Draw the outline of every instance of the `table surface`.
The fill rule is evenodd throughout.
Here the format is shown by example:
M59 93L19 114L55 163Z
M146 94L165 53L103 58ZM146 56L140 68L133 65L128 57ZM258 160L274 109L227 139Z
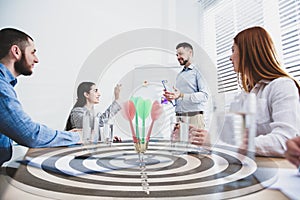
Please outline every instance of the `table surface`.
M80 193L71 195L68 193L64 193L56 192L60 189L52 189L53 185L48 187L46 182L48 178L44 180L36 180L30 173L41 173L42 178L44 173L47 178L47 173L53 174L55 170L50 169L51 173L45 169L41 169L41 167L34 166L33 164L29 165L24 158L17 168L10 168L2 169L0 176L0 199L16 199L22 197L22 199L28 199L32 200L37 199L75 199L81 195ZM82 147L74 146L76 147L49 148L35 148L29 149L26 155L26 158L35 159L42 159L44 163L47 162L51 163L51 161L48 161L51 153L62 152L65 150L69 152L61 157L65 157L66 160L73 152L79 153L78 152L82 151ZM262 199L267 200L269 199L284 200L288 199L284 194L277 190L267 188L258 189L257 190L241 196L237 195L229 196L233 198L244 200L251 199ZM275 169L294 169L295 167L285 159L279 158L275 158L255 157L255 163L257 163L258 169L262 166L262 168ZM175 164L181 160L187 159L187 163L192 162L202 162L201 165L206 161L212 163L211 167L207 167L208 172L210 168L214 168L212 166L221 160L227 159L225 154L223 159L221 155L219 158L214 158L214 154L210 155L206 155L200 159L199 159L198 155L195 161L195 155L186 154L176 157L176 162L173 160ZM150 189L150 195L145 195L137 196L141 199L152 199L156 198L163 199L173 199L172 196L159 197L155 196L155 188L149 179ZM96 146L103 152L101 153L107 152L111 155L115 156L115 152L119 152L124 150L121 144L117 144L118 150L106 150L115 146L110 147ZM85 177L81 175L60 174L53 179L59 178L63 179L67 181L72 181L74 177L83 179ZM224 198L228 196L222 196L228 192L226 187L223 194L219 192L217 196L211 196L211 194L207 195L208 199L220 199ZM237 193L245 190L239 190L240 188L239 184L245 184L245 182L240 180L233 182L238 185L233 187L237 187ZM29 187L28 188L27 184L32 182L37 182L37 184L44 185L43 187L39 188L39 186ZM122 169L117 169L114 171L122 173L121 178L125 177L124 172L126 173L126 171L123 167ZM55 168L59 168L59 165L63 165L58 158L57 160L53 161L55 164ZM180 199L196 199L197 196L189 196L189 192L186 197L177 198ZM152 164L154 165L149 165L150 173L148 174L150 179L151 175L151 170L157 164ZM109 199L122 199L118 196L112 196L111 198L106 196L108 200ZM117 182L116 184L109 187L120 187L121 191L123 186L119 186ZM158 164L163 165L167 168L170 167L163 162L157 163ZM47 193L48 189L49 191L53 190L55 195L51 197L52 193ZM90 199L97 199L97 192L96 195L92 195ZM114 158L111 162L120 162L118 159ZM133 153L128 157L127 161L133 157ZM118 189L107 189L109 190L119 192ZM128 176L134 171L128 170ZM227 175L222 179L228 179L229 175ZM165 158L170 156L161 154ZM217 185L218 189L223 184ZM108 173L108 174L113 172L102 172L101 173ZM156 151L152 154L157 154L158 151ZM115 175L110 179L114 180ZM174 187L179 187L181 186L174 185ZM89 174L89 176L93 176L94 174ZM154 188L154 191L151 191L151 188ZM232 191L230 190L230 195L232 195ZM180 168L180 166L177 167L176 170ZM191 172L197 174L199 172ZM230 184L231 188L234 184ZM128 197L123 199L127 199L131 199ZM90 181L87 185L92 183ZM206 182L212 181L211 179ZM154 171L153 173L159 173ZM184 172L178 172L179 174ZM238 173L237 171L232 173ZM74 181L78 181L75 178ZM45 185L43 182L41 181L45 181ZM127 149L128 146L125 145ZM31 171L29 174L28 171ZM156 157L158 160L160 159ZM246 170L248 169L246 166ZM164 167L160 168L163 169ZM251 169L252 167L248 168ZM248 177L244 178L247 179ZM133 151L134 154L134 148Z

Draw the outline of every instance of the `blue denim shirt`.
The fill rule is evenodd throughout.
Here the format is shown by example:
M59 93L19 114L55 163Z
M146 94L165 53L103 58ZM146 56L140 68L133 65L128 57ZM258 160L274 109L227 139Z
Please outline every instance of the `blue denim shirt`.
M14 141L21 145L29 147L44 147L65 146L75 144L80 140L79 134L70 132L53 130L44 125L35 122L24 112L15 92L14 87L18 81L4 65L0 63L0 166L6 161L10 159L12 155L12 142Z

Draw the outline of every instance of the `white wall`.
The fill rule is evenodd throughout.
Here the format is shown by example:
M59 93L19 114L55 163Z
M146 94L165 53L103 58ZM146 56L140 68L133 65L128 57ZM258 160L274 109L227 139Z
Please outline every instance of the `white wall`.
M31 77L19 77L19 82L16 88L19 98L25 110L35 120L57 129L63 129L70 110L75 100L74 92L80 79L80 71L92 53L103 44L107 44L116 37L131 31L147 28L170 30L183 35L196 42L199 40L199 8L196 0L116 0L0 0L0 28L13 27L23 30L34 38L40 63L35 66L34 73ZM171 50L168 55L164 55L160 60L151 60L151 55L146 57L139 56L128 59L124 69L120 66L120 73L117 68L109 78L115 83L122 78L114 75L128 72L132 66L148 64L172 65L177 64L175 56ZM112 84L100 86L102 106L106 107L108 102L112 99ZM102 66L101 60L108 56L104 53L98 56L98 67L103 68L108 66ZM107 47L108 55L119 48L118 46ZM175 44L168 44L174 47L175 54ZM144 63L147 59L151 61ZM99 82L99 80L91 80Z

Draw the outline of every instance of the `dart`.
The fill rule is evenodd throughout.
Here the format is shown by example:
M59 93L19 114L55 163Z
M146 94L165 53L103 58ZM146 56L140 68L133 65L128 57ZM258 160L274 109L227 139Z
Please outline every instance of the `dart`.
M153 102L151 112L151 118L152 120L147 134L146 141L148 142L150 139L150 137L154 123L160 116L161 115L163 110L162 107L157 100Z

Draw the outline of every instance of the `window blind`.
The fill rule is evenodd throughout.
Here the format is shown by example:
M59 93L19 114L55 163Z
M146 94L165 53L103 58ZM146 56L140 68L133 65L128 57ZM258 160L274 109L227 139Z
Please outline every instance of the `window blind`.
M210 56L215 62L217 68L218 78L218 92L221 93L239 90L237 76L229 59L231 54L231 49L234 36L240 31L248 27L256 25L257 26L264 26L263 4L263 0L218 0L214 1L212 0L206 1L204 0L199 2L202 7L204 20L203 31L202 31L204 39L204 46ZM213 36L214 40L211 39Z
M280 23L281 36L282 46L283 62L284 66L289 73L297 79L300 80L300 0L278 0Z

